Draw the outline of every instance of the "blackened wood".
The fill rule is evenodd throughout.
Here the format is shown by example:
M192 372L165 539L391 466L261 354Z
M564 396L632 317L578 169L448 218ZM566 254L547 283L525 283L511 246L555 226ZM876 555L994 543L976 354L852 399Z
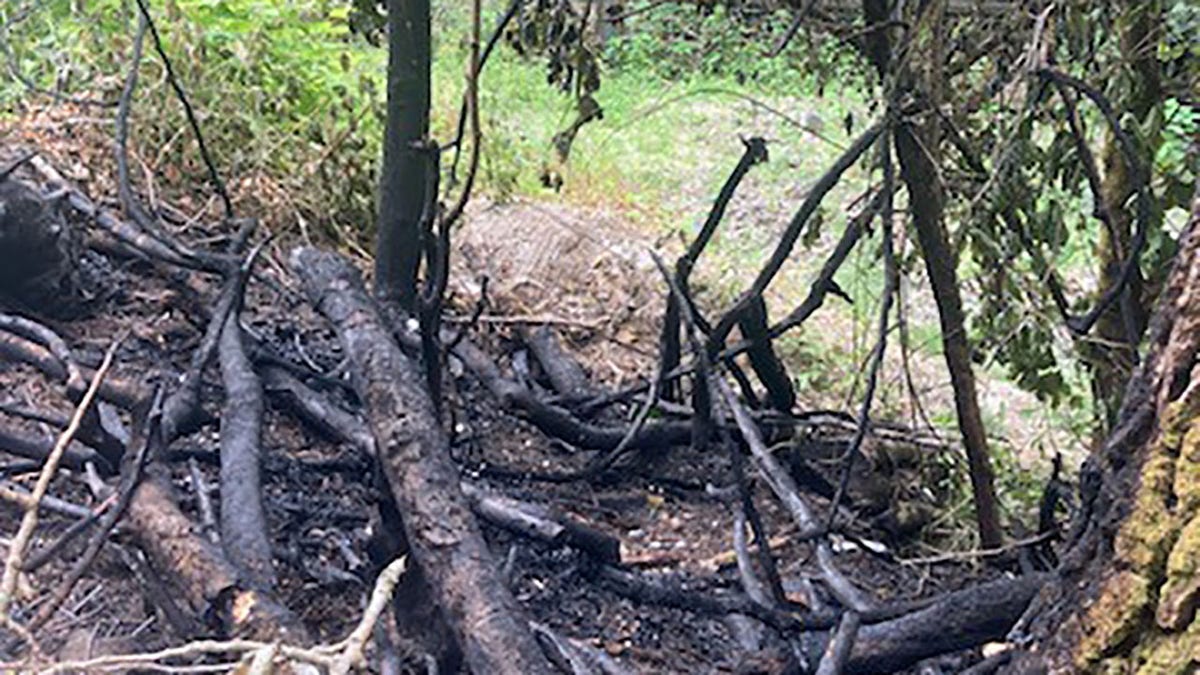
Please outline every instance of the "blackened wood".
M782 412L790 412L796 401L795 389L783 363L775 353L768 334L768 316L765 301L760 296L750 304L739 323L743 337L751 343L747 355L755 372L767 391L767 399L770 403L771 407Z
M556 335L549 327L543 326L525 335L525 342L541 367L551 385L558 394L574 399L581 399L594 395L589 380L581 365L564 350Z
M377 443L378 457L403 520L404 530L414 559L428 579L434 597L455 634L470 668L476 673L553 673L522 614L521 610L500 577L498 565L487 548L466 497L462 494L457 471L450 458L448 440L434 413L419 368L399 348L367 294L357 271L340 256L310 248L294 250L290 261L314 306L331 321L343 344Z
M337 404L324 394L313 389L282 368L274 366L268 366L261 369L262 380L267 393L278 398L304 421L330 439L356 447L368 455L374 455L374 439L366 423Z
M1037 574L1010 580L1001 580L978 585L946 596L929 607L893 620L861 627L845 669L847 673L893 673L904 669L923 659L941 654L979 646L987 642L1002 639L1024 611L1034 596L1051 577L1047 574Z
M415 310L417 270L420 258L420 221L427 199L425 192L426 158L418 146L426 139L429 124L431 47L430 30L430 0L387 0L389 51L387 75L387 112L381 173L375 268L376 293L382 297L399 302L408 311Z
M226 322L219 343L220 368L225 392L225 402L221 417L220 438L220 524L221 542L230 561L240 569L247 581L263 589L274 588L276 582L266 519L262 499L261 460L261 432L264 404L261 384L253 369L242 342L242 330L235 311Z
M147 474L134 493L127 514L129 526L136 542L146 555L150 566L168 582L194 616L204 618L212 630L223 635L296 644L309 644L309 635L295 615L268 593L248 587L239 577L239 573L217 547L198 535L192 522L180 509L168 476L160 464L147 467Z

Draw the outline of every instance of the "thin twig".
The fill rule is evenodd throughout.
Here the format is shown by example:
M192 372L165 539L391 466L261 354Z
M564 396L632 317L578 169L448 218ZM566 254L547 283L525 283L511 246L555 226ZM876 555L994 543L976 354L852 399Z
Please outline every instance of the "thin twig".
M511 0L508 6L498 22L480 56L475 78L477 83L479 77L489 58L499 41L505 29L517 12L523 0ZM457 171L469 110L470 102L465 95L460 107L455 139L444 147L454 147L454 157L451 164L449 179L449 183L452 187L457 184Z
M870 413L887 344L888 322L899 278L894 251L892 218L893 214L894 172L891 154L891 133L885 133L880 144L880 158L884 176L881 214L885 282L878 324L877 340L872 352L865 390L858 418L856 431L842 459L842 469L839 484L830 506L826 523L826 529L832 528L839 507L848 487L854 463L870 427Z
M472 145L468 163L468 170L462 190L457 200L448 212L440 227L448 229L461 217L469 200L478 170L482 137L480 126L478 93L479 77L481 67L480 44L481 22L481 0L473 0L471 38L465 101L469 119Z
M27 626L34 632L45 624L65 602L76 585L96 558L111 532L125 512L139 483L147 456L155 449L161 449L162 444L161 429L161 410L162 394L159 390L141 432L141 437L124 459L115 504L104 513L97 532L82 555L76 560L67 576L62 580L49 601L43 604Z
M43 467L31 496L32 502L26 509L19 529L11 544L0 586L0 615L8 616L24 555L38 523L38 505L46 493L58 467L59 462L83 421L86 413L111 365L120 342L119 338L109 348L101 365L76 408L68 426L59 436Z

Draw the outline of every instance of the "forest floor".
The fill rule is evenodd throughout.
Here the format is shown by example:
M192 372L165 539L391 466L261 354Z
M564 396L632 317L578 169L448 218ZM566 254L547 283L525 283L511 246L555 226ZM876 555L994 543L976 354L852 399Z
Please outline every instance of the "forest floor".
M612 212L550 203L475 204L457 238L451 325L470 315L487 274L489 300L471 336L507 369L540 385L520 335L523 327L549 325L584 366L597 388L613 388L651 372L664 294L644 243L655 243ZM731 509L704 489L727 481L728 457L675 448L635 472L565 485L487 477L487 467L545 470L579 467L587 455L545 436L501 407L452 360L447 374L454 459L466 475L486 490L553 507L620 540L622 564L650 578L703 595L736 592L740 585L732 547ZM320 640L337 641L357 622L377 569L368 552L375 497L368 457L309 428L269 391L263 456L265 504L283 598ZM598 579L585 552L540 544L489 526L484 530L519 602L541 623L600 648L638 672L776 672L778 664L760 664L756 671L723 617L633 601ZM218 296L219 280L91 251L86 256L98 271L94 298L78 316L44 321L65 339L79 362L94 367L113 340L122 336L112 377L137 382L167 381L184 370L205 326L204 310ZM151 649L180 641L145 589L159 581L119 530L59 613L37 634L44 650L60 659L78 659L104 652ZM243 314L244 329L278 355L318 376L340 377L341 350L328 325L307 304L283 261L299 236L284 233L266 248L259 264L262 281L250 284ZM839 544L839 565L879 601L934 596L1001 573L969 555L896 563L930 552L927 545L885 534L867 517L853 523L856 538ZM73 112L54 111L0 130L3 163L24 150L35 150L98 202L112 204L116 195L107 129ZM218 428L208 427L172 445L170 468L184 510L203 523L198 492L217 486ZM762 486L757 493L785 589L799 589L817 574L808 545L794 540L795 528ZM73 408L58 385L27 366L0 361L3 402L66 416ZM21 581L16 607L31 613L59 582L79 544ZM77 471L62 471L50 493L87 509L98 507ZM921 357L913 361L929 407L947 406L935 359ZM984 405L1018 409L1032 404L1008 386L984 380ZM151 198L189 215L205 211L198 196L169 186ZM891 475L885 508L931 471L924 466ZM33 547L53 541L76 521L69 516L45 514ZM13 461L0 468L5 485L30 487L38 471L27 462ZM58 431L50 425L3 416L5 428L51 442ZM978 657L978 651L931 659L919 673L954 672ZM171 233L194 246L211 244L230 234L205 231L183 223ZM950 492L919 488L903 496L945 510ZM0 508L0 532L16 532L21 510L10 504ZM847 430L837 426L815 427L805 436L843 443ZM805 392L802 408L845 410L845 404ZM206 408L220 409L220 384L212 373L204 388ZM850 328L833 320L807 329L823 335L845 334ZM336 385L327 392L356 414L358 404ZM887 541L886 554L872 553L862 541ZM609 411L611 421L632 411Z

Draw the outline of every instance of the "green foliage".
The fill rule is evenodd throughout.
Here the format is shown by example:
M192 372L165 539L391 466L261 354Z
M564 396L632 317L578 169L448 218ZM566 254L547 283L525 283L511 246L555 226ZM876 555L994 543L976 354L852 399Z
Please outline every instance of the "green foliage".
M797 32L778 55L768 55L782 39L791 22L790 12L783 10L763 13L758 8L675 4L643 0L629 3L626 12L634 16L625 22L625 31L610 41L604 56L612 68L648 72L668 81L707 76L754 84L771 91L777 96L814 94L835 81L839 89L866 89L865 65L854 50L847 49L832 37L815 35L806 29Z
M338 0L281 3L273 0L177 0L151 6L160 33L224 173L242 178L261 176L282 187L305 217L335 228L372 222L375 166L383 111L382 77L385 54L350 32L348 4ZM136 5L120 0L98 0L80 8L67 0L50 0L12 30L9 41L33 80L50 87L55 58L70 61L80 90L114 101L127 68L126 52L136 24ZM165 84L158 57L148 48L142 63L141 89L135 100L134 141L139 147L164 149L158 165L184 167L189 182L200 186L204 181L192 144L173 141L183 125L182 110ZM6 105L14 106L29 93L11 83L0 90Z

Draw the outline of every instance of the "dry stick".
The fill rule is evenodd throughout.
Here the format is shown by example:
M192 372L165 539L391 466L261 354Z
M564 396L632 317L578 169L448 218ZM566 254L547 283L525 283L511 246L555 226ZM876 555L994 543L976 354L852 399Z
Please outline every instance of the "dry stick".
M425 151L426 169L425 201L419 224L427 272L426 279L418 296L418 316L422 364L431 400L439 411L442 402L441 387L442 382L440 332L445 284L449 274L450 244L450 231L441 217L441 205L438 199L440 175L440 156L436 142L431 142ZM436 240L433 233L435 223L442 221Z
M756 540L759 562L766 576L770 593L769 597L776 603L783 604L786 600L786 596L774 557L771 549L770 536L753 501L753 494L746 476L744 457L740 449L733 442L727 427L722 424L721 429L722 441L729 450L732 470L737 490L739 503L734 516L739 516L749 523ZM735 524L735 535L741 527ZM739 570L742 564L739 558Z
M389 605L395 587L406 570L407 557L401 556L384 568L377 578L376 585L360 623L342 643L342 652L335 660L330 669L331 675L345 675L353 667L363 662L363 649L382 613Z
M749 414L726 384L715 377L717 388L731 410L737 425L750 450L756 467L768 485L780 500L800 529L800 536L808 537L824 531L801 496L793 478L778 462L763 441L761 434ZM847 608L860 612L867 611L873 604L833 565L833 553L827 541L823 536L817 544L817 557L823 578L836 598Z
M144 39L148 24L146 15L139 15L138 27L135 35L129 69L120 98L115 123L116 160L118 183L118 198L126 214L149 234L160 240L166 245L170 245L157 230L133 194L129 168L129 152L128 148L129 126L128 120L132 107L133 96L137 86L142 58Z
M36 631L48 621L62 605L98 555L109 535L125 512L139 483L147 456L162 447L161 426L161 394L157 394L142 431L142 437L133 443L134 450L125 455L115 504L104 513L98 530L83 553L75 562L67 576L63 579L49 600L41 606L27 626L32 631Z
M109 500L105 500L97 508L70 525L64 532L51 543L39 549L27 558L22 566L21 571L28 574L37 570L52 560L72 541L99 521L102 516L113 503Z
M848 611L843 616L821 659L816 675L841 675L847 663L861 624L860 615L854 611Z
M222 259L211 254L195 260L184 257L178 251L146 233L134 224L127 221L102 208L75 186L71 184L48 162L40 157L36 157L29 161L36 171L51 182L67 188L67 202L75 210L94 221L101 229L113 237L123 246L122 251L127 254L137 255L189 269L195 269L212 272L224 272L224 267Z
M401 350L367 292L356 268L337 255L312 249L296 249L291 256L291 268L299 275L312 304L331 321L348 355L378 445L377 452L391 492L403 517L406 537L417 564L426 571L431 591L448 621L469 665L480 672L549 672L550 667L531 633L521 624L517 602L488 561L490 557L477 522L460 487L458 473L449 456L447 437L434 413L418 368Z
M807 0L799 9L795 11L792 22L780 39L767 55L768 58L774 58L780 55L797 33L804 20L816 4L816 0Z
M531 332L524 330L518 332L522 342L537 362L557 396L567 400L585 400L590 397L592 390L588 377L580 363L565 350L554 332L547 326L543 326Z
M406 557L400 557L389 564L378 576L366 609L359 623L346 638L336 643L308 648L254 640L231 640L225 641L203 640L154 652L103 656L86 660L60 663L39 672L45 675L70 672L143 668L173 672L174 667L158 663L192 657L243 653L255 656L265 653L272 653L287 660L329 668L332 674L343 675L362 663L364 646L379 618L389 605L396 586L406 569ZM26 664L0 664L0 667L20 669ZM182 667L181 672L200 672L191 667ZM230 670L230 665L222 665L221 673Z
M683 296L668 294L668 306L661 335L663 373L674 371L679 364L681 353L679 339L680 321L678 301L683 298L690 298L689 279L696 263L714 235L726 212L729 203L743 180L753 166L768 161L768 152L765 140L757 136L743 141L744 150L742 155L720 190L699 233L676 263L675 271L677 283L683 292ZM706 331L710 328L693 304L691 310L698 325ZM674 398L673 386L667 386L668 398ZM732 364L732 358L726 362Z
M878 323L877 340L872 352L866 385L854 435L842 458L842 467L839 485L831 502L826 522L826 529L832 528L840 505L847 491L854 463L871 425L870 416L879 374L884 359L887 342L889 316L898 284L899 278L893 245L893 217L894 171L891 155L891 133L881 135L880 156L884 177L880 215L882 223L882 242L885 284Z
M809 218L816 212L824 198L840 180L842 176L874 142L886 125L879 123L869 128L846 150L816 183L786 229L768 261L756 277L751 286L720 320L709 338L709 350L715 354L723 345L724 341L745 311L756 298L760 297L785 263Z
M60 435L41 472L31 496L32 502L26 509L20 527L11 544L0 586L0 616L8 616L24 554L38 522L38 505L45 495L56 472L61 458L82 422L87 409L95 397L104 378L113 362L116 350L120 343L119 339L111 345L83 397L77 406L68 426Z
M129 168L129 117L132 109L133 95L136 90L142 57L142 49L145 32L150 25L148 14L139 14L139 23L134 42L130 68L120 99L115 122L116 128L115 137L116 141L115 154L118 172L118 196L122 208L140 230L182 259L203 266L218 268L226 261L211 254L193 250L169 236L161 225L158 216L148 214L136 198L132 186Z
M175 390L164 402L163 423L164 435L169 441L196 428L203 420L203 410L200 405L200 388L204 372L219 348L225 323L240 301L254 262L266 242L264 241L247 254L245 260L227 279L200 344L194 352L190 366Z
M468 69L466 100L469 117L472 147L468 163L468 171L463 188L457 200L449 211L441 227L448 228L460 218L470 197L478 169L482 139L480 125L478 95L479 72L481 67L480 46L481 0L473 0L472 9L472 28Z
M274 588L276 581L265 513L263 506L261 471L261 433L264 409L262 386L246 353L238 318L240 301L239 297L224 324L219 341L220 372L226 393L220 428L220 538L227 557L242 571L247 581L261 588Z
M480 60L481 0L473 0L470 51L466 87L465 101L471 129L472 143L467 176L460 194L448 213L442 215L437 193L440 176L440 152L435 142L429 150L427 200L422 218L424 236L431 240L432 222L438 223L438 239L435 246L429 241L427 247L427 279L421 293L419 312L423 359L428 389L436 412L440 413L442 403L441 386L442 349L440 342L442 310L450 273L451 229L462 216L471 195L478 169L482 139L479 117L478 88Z
M832 293L841 297L846 297L835 284L834 277L864 233L866 221L880 208L882 192L878 192L872 200L869 208L848 223L839 241L811 285L806 298L783 319L768 329L767 337L773 339L802 324L823 305L826 295ZM649 388L647 382L605 395L588 404L588 409L594 409L645 391ZM722 362L729 363L732 358L746 352L754 346L753 340L742 340L723 349L716 355ZM662 375L663 382L669 382L692 373L692 366L680 366Z
M80 505L49 495L44 495L40 502L41 508L76 518L88 518L93 514L92 510L85 506ZM35 503L32 494L23 487L6 481L0 481L0 499L17 505L24 509L31 508Z
M67 366L42 345L15 335L0 331L0 358L29 364L49 377L62 381L69 378ZM98 395L102 399L126 409L133 409L148 394L137 384L107 377L102 384ZM81 374L89 378L93 371L81 366Z
M1120 260L1127 257L1122 248L1121 238L1115 230L1104 194L1095 158L1087 143L1078 113L1075 99L1070 90L1061 82L1055 81L1054 86L1066 109L1069 128L1082 164L1083 170L1093 197L1093 214L1107 230L1114 260ZM1121 313L1130 348L1136 359L1136 347L1134 343L1138 334L1134 293L1132 288L1127 285L1121 297Z
M234 213L231 201L225 186L218 173L209 152L193 109L174 71L172 63L164 49L157 29L144 0L137 0L138 7L148 25L156 50L164 65L168 79L177 97L183 106L190 126L196 138L200 153L214 187L222 201L227 220L233 220Z
M661 258L651 250L650 255L669 287L669 295L674 298L674 305L679 308L679 314L683 321L684 333L694 355L693 402L693 412L691 442L693 449L700 451L707 449L708 441L711 434L714 414L712 393L710 356L704 346L696 324L691 304L677 280L671 276Z
M746 534L746 512L740 500L733 507L734 514L733 533L733 546L736 564L741 581L743 590L750 599L759 604L768 607L774 606L776 600L754 570L752 559L749 550Z
M52 412L40 411L9 403L0 403L0 413L31 421L58 427L65 427L68 422L67 418Z

